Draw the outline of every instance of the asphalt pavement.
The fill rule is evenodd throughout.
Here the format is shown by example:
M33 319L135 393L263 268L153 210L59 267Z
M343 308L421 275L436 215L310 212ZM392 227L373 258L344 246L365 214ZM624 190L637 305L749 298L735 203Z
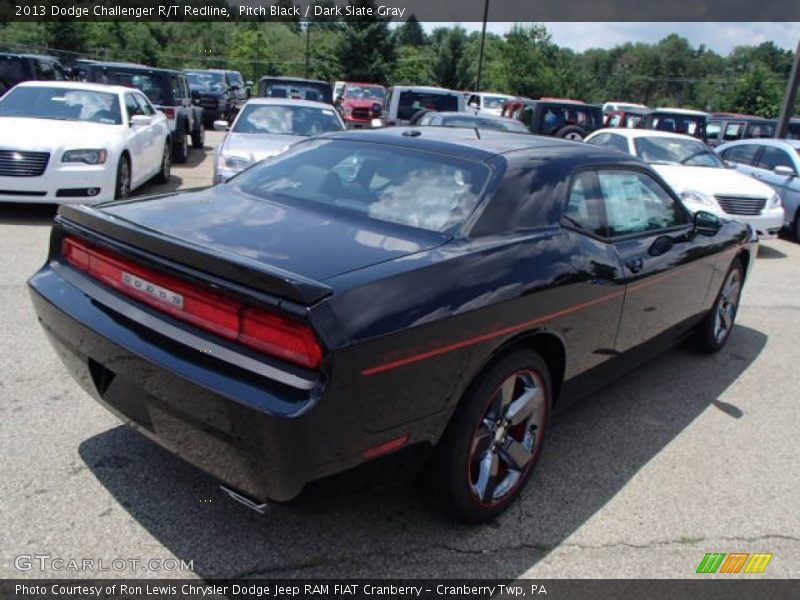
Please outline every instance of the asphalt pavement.
M424 577L559 578L588 577L691 578L706 552L766 552L775 555L761 577L800 577L800 462L797 458L800 315L800 244L786 238L763 243L751 279L747 282L736 328L725 351L711 357L681 347L668 352L613 385L560 413L553 421L541 462L521 500L496 522L480 527L455 524L427 507L410 487L303 510L275 509L261 516L227 499L214 480L138 435L93 401L69 377L38 326L24 282L44 261L53 207L0 204L0 340L0 491L0 577L327 577ZM221 136L209 131L205 151L192 150L186 166L175 165L170 185L150 185L139 194L210 184L212 146ZM95 572L70 569L70 559L93 561Z

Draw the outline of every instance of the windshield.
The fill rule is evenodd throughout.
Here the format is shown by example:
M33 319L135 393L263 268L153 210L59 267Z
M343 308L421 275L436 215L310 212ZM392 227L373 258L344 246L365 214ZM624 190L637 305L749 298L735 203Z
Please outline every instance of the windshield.
M385 97L385 92L383 88L378 86L360 86L356 85L352 86L348 85L345 89L345 98L361 99L374 100L382 102Z
M399 96L397 118L403 120L410 120L413 115L421 110L431 110L439 112L459 110L458 100L458 96L448 93L426 92L402 91Z
M17 117L92 122L119 126L122 122L119 100L116 94L77 89L42 87L16 87L0 99L0 117Z
M309 136L335 131L342 131L344 127L333 109L292 105L269 105L249 104L244 107L241 114L237 119L232 129L233 133Z
M225 85L224 74L220 73L204 72L186 72L187 79L191 88L210 91L225 91L226 87Z
M495 96L484 96L483 99L485 109L502 109L507 99L505 97Z
M675 137L641 137L634 140L634 144L637 156L650 163L657 164L673 164L689 166L716 167L723 168L725 164L710 148L700 141Z
M511 132L530 133L523 123L510 119L488 119L479 117L461 116L444 118L442 124L447 127L458 127L488 129Z
M464 221L476 207L490 172L484 164L406 148L340 140L319 140L297 146L276 158L258 164L231 180L230 184L253 196L289 205L318 206L359 216L440 232L450 229Z

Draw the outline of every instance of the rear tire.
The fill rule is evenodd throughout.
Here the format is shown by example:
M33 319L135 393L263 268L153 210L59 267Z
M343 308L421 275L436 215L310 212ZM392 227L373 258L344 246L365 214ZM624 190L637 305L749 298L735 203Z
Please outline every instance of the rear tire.
M700 324L695 335L696 346L701 352L714 353L722 349L725 345L735 324L744 277L744 270L740 258L735 258L725 278L712 308Z
M560 138L578 141L582 141L586 136L585 132L580 128L576 126L564 126L555 132L555 136Z
M204 148L205 142L205 130L202 124L198 123L198 127L196 131L192 132L191 136L192 146L193 148L200 149Z
M188 161L188 146L187 137L185 133L185 130L182 126L176 129L174 141L173 142L173 153L172 157L174 163L182 164Z
M529 350L518 350L498 360L478 376L458 407L423 474L424 490L430 498L449 514L463 521L477 524L490 521L505 511L518 496L528 481L539 458L552 406L551 378L546 363L537 353Z

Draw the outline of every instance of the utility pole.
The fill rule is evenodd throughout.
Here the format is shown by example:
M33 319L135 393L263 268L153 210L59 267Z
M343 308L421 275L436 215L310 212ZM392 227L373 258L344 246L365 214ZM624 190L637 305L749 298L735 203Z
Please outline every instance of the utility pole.
M489 0L485 0L484 9L482 29L480 43L478 67L475 90L476 92L480 92L481 87L482 71L484 56L484 48L489 6Z
M306 22L306 42L305 65L305 78L308 79L309 77L309 71L310 49L310 34L311 22Z
M798 84L800 83L800 42L798 42L790 75L786 88L784 97L775 131L775 138L784 138L787 134L789 121L793 114L796 101Z

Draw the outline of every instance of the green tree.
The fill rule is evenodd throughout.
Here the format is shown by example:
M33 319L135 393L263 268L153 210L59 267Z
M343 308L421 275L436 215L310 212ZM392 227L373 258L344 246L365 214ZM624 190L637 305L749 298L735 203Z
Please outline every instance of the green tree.
M412 46L422 46L428 43L426 35L416 16L412 14L405 23L396 30L396 35L398 44Z
M514 94L535 98L552 94L557 85L555 47L545 27L537 25L525 26L515 25L506 36L501 51L501 63L500 70L504 91Z
M397 56L394 38L390 33L388 26L388 19L378 17L354 16L346 20L336 47L336 55L341 75L346 80L371 82L387 84L396 64ZM374 15L376 8L374 0L348 0L349 5L356 8L372 8Z
M472 64L467 53L467 37L466 32L460 25L448 30L434 47L434 55L432 71L435 80L440 86L451 89L468 89L473 82Z

